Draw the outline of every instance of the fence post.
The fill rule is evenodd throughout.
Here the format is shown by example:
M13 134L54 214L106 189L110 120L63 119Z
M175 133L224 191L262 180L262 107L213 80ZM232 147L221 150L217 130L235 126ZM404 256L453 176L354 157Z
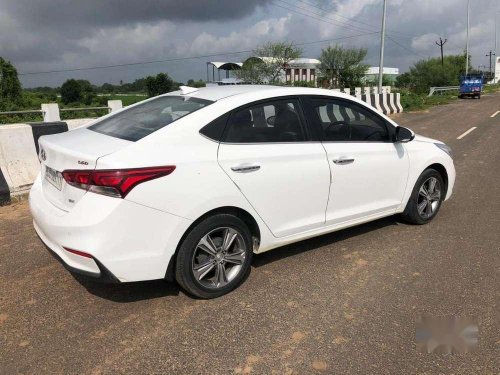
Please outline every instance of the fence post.
M109 106L110 112L114 112L119 110L123 108L122 101L123 100L108 100L107 103L108 108Z
M49 103L47 104L41 104L41 108L43 115L43 121L46 122L54 122L61 121L60 116L59 107L57 103Z

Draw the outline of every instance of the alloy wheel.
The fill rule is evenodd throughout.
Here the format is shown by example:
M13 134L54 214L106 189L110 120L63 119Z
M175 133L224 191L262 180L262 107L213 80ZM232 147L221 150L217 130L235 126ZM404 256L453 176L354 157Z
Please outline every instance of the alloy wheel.
M419 215L424 219L428 219L432 217L437 211L441 202L441 185L439 181L436 177L430 177L421 185L417 199L417 210Z
M241 233L236 229L229 227L220 227L209 232L200 239L193 254L192 265L192 271L196 281L206 288L217 289L222 288L235 279L242 270L246 255L247 247Z

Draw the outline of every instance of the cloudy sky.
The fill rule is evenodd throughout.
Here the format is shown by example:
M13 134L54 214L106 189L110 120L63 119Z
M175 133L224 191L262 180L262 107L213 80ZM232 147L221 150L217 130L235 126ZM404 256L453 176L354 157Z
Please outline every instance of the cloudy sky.
M241 61L258 45L268 41L285 40L301 44L304 57L318 57L321 49L335 42L346 47L364 47L368 49L367 64L378 65L382 0L102 0L0 0L0 56L15 63L24 87L43 86L57 86L69 78L87 79L96 84L126 82L151 74L166 72L179 82L206 77L206 61ZM385 65L405 71L418 59L439 55L439 48L433 43L441 37L448 39L444 53L459 53L464 50L466 37L466 0L387 0L387 30ZM500 10L500 0L471 0L470 45L473 66L488 65L487 51L494 50L495 11ZM101 66L96 69L33 74L29 73L77 69ZM500 46L500 13L497 13L499 37ZM105 66L131 64L135 65L101 68ZM151 61L157 62L146 64L134 64Z

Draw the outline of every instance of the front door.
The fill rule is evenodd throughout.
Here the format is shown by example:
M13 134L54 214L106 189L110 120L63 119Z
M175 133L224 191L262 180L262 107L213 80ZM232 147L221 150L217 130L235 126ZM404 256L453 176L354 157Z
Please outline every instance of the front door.
M218 162L276 237L282 237L310 230L324 225L330 185L330 171L324 148L320 142L311 142L304 122L299 100L291 98L261 102L235 110L229 118L224 137L219 147Z
M326 213L326 224L331 225L394 211L402 202L408 176L409 162L408 156L403 144L392 142L394 127L386 122L380 115L360 104L347 99L312 97L308 100L310 116L316 121L317 127L322 135L323 144L327 153L332 175L328 206Z

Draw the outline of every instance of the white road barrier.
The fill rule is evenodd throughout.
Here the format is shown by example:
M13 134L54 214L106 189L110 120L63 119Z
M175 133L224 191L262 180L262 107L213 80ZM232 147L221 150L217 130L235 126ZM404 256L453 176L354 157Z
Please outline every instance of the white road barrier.
M70 120L64 122L60 121L60 111L57 103L51 103L49 104L42 104L41 109L44 119L43 123L18 124L0 125L0 205L10 202L11 198L26 194L29 190L39 172L40 168L38 157L38 140L40 136L59 133L74 129L87 124L96 119L89 118ZM122 108L122 100L109 100L107 107L112 112Z

